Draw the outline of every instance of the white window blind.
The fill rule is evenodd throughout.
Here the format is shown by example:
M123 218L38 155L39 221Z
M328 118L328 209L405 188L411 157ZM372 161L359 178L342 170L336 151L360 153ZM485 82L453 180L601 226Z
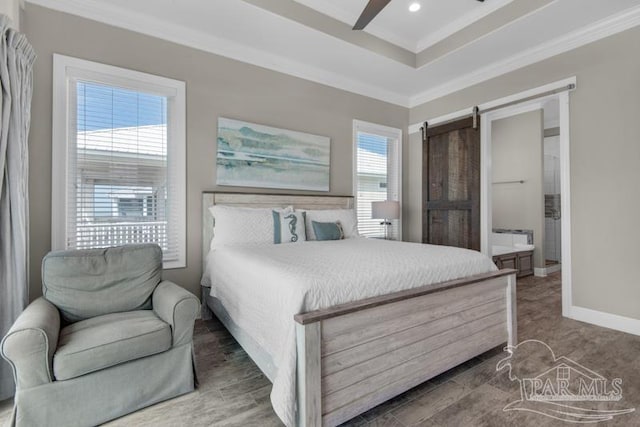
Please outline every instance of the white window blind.
M58 236L64 249L85 249L143 243L157 243L162 247L165 268L184 266L184 143L175 132L171 133L171 125L176 122L172 108L175 104L175 90L164 91L143 85L136 87L135 81L126 81L106 75L67 72L66 93L66 169L64 174L54 171L54 177L62 175L64 179L64 236Z
M354 133L356 157L355 166L356 176L354 177L357 208L358 230L361 235L369 237L384 238L385 234L385 226L380 224L384 219L372 219L372 202L389 200L400 201L401 197L401 161L400 150L401 132L396 129L392 129L362 122L356 122ZM389 238L401 240L401 219L393 219L389 228Z

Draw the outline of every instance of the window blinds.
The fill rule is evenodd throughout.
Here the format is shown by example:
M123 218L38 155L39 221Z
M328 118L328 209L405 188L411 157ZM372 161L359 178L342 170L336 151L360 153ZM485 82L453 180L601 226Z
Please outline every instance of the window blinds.
M176 210L172 204L167 149L167 97L95 82L76 80L70 86L70 140L68 144L67 201L67 248L82 249L141 243L158 243L163 249L165 263L178 257L178 234L172 227Z
M357 135L357 195L356 199L357 203L358 230L361 235L371 237L383 238L385 234L384 226L380 224L384 219L371 219L372 210L371 205L372 201L399 200L400 186L399 141L395 139L359 131ZM389 239L399 239L399 220L391 220L392 224L389 229Z

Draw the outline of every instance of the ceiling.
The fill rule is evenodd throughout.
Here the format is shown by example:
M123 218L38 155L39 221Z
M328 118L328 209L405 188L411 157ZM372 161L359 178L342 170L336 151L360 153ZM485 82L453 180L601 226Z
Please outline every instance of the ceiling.
M351 31L351 27L367 1L360 0L26 0L31 3L75 14L232 58L407 107L417 105L640 24L640 0L486 0L482 3L475 0L419 0L423 7L415 15L408 11L409 0L393 0L371 23L364 32Z
M416 53L449 36L470 23L474 22L514 0L487 0L483 3L476 0L425 0L419 1L421 8L416 12L410 13L407 7L416 0L392 0L382 11L365 29L364 31ZM368 0L294 0L300 3L352 26L368 2Z

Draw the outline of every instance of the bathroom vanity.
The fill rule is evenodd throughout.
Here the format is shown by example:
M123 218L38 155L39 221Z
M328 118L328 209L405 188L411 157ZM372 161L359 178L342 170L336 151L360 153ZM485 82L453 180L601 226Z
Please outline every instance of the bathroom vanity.
M509 268L516 269L518 278L527 276L533 274L533 250L524 250L526 251L511 252L499 255L493 255L493 261L499 269Z
M533 252L535 248L533 244L533 230L516 230L494 229L492 235L492 254L494 262L499 269L509 268L518 270L517 277L522 277L534 274L533 265Z

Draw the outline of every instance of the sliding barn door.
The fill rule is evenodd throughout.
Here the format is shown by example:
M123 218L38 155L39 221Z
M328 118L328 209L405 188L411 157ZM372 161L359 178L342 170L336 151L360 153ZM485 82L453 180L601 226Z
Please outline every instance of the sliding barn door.
M472 117L437 126L428 127L426 131L426 139L423 144L423 243L452 246L480 250L480 124L474 129Z

